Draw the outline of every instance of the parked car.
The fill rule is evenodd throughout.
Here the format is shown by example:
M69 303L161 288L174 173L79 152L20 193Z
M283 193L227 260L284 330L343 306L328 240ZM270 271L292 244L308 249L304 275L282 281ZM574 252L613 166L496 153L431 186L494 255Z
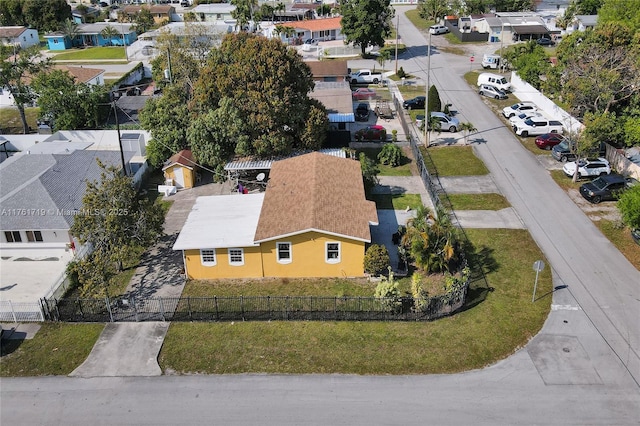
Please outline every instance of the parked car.
M544 37L537 39L537 44L541 46L554 46L555 44L555 43L552 39Z
M592 158L590 159L579 160L578 162L567 162L563 167L563 171L567 176L572 177L578 167L578 178L599 176L611 173L611 169L608 161L604 158Z
M630 232L633 239L639 246L640 244L640 229L632 229L631 232Z
M319 41L316 39L311 38L304 41L305 46L306 45L315 46L317 46Z
M557 160L562 162L571 161L575 161L577 157L575 151L574 143L565 139L564 141L557 145L553 147L551 153L553 158ZM591 152L590 156L595 157L604 157L606 154L606 143L602 142Z
M406 109L410 110L415 109L424 109L425 107L425 96L420 96L407 100L403 102L403 108Z
M442 25L433 25L429 27L429 33L435 35L444 34L449 32L449 30L446 26Z
M595 204L605 201L617 200L620 194L625 190L633 186L638 184L638 181L632 178L625 178L624 176L613 173L612 174L601 176L591 181L584 184L580 187L580 194L587 200Z
M542 114L536 111L527 111L511 117L510 119L509 117L509 122L512 127L517 125L520 122L522 122L530 118L540 118L544 117Z
M531 102L520 102L513 105L503 108L502 114L506 118L510 118L521 113L529 111L537 111L537 108L535 104Z
M561 134L555 133L547 133L536 137L535 142L536 146L542 149L551 150L555 146L562 142L565 138Z
M490 73L480 73L477 80L477 85L480 86L483 84L489 84L502 90L506 92L511 92L512 88L511 84L502 75Z
M452 133L458 130L460 124L458 119L450 116L442 112L431 112L430 116L438 120L441 130L447 130Z
M486 84L484 84L480 86L479 90L479 94L482 95L494 98L495 99L505 99L508 97L506 93L502 90L494 86Z
M385 141L387 135L386 130L383 126L379 125L371 125L359 130L355 134L355 139L358 141Z
M368 121L370 113L369 105L366 103L359 103L355 111L355 117L356 121Z
M555 133L562 134L563 130L563 126L560 121L550 120L544 117L539 117L537 118L529 118L521 122L519 122L513 125L513 129L516 134L523 137L542 135L548 133Z
M377 96L375 90L363 87L364 88L359 88L352 92L352 96L354 100L368 100L375 99Z

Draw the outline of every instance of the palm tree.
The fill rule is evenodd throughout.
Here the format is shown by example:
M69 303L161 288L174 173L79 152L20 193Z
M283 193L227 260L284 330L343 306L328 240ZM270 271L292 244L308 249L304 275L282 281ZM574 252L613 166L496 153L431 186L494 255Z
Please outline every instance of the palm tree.
M115 28L110 25L108 25L102 30L100 34L104 39L109 41L109 45L113 45L113 39L118 37L121 35L120 34Z
M389 50L382 50L378 52L380 53L379 54L376 59L376 60L383 70L384 70L384 65L386 61L390 59L390 54Z
M468 138L470 134L477 131L477 129L472 123L468 122L463 122L465 123L460 123L459 128L458 130L462 130L463 132L464 144L468 146Z
M65 37L69 38L72 45L74 40L79 34L78 26L75 22L70 19L66 19L61 25L61 31Z

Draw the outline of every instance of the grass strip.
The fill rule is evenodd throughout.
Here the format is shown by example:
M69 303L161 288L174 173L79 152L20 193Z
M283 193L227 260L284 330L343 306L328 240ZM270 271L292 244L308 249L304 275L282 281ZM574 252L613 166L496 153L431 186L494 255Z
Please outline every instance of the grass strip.
M461 176L484 175L489 173L488 169L480 159L476 157L471 146L448 146L444 147L432 147L427 150L437 170L438 176ZM422 153L426 159L427 153L425 146L419 146ZM429 169L430 174L437 171ZM430 167L428 160L427 167Z
M414 210L423 205L419 194L371 194L368 198L375 202L377 209L396 210L404 210L408 207L413 210Z
M448 194L448 198L451 204L451 207L455 210L500 210L511 206L502 195L494 193L490 193L488 194Z

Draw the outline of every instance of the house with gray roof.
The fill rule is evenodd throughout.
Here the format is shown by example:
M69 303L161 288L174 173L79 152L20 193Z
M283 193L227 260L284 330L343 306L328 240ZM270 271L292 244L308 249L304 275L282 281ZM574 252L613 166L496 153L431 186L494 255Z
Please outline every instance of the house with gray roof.
M88 182L99 180L101 170L97 162L98 158L103 164L121 167L120 151L109 151L78 149L63 153L54 149L49 153L37 154L26 151L10 157L0 165L0 252L3 257L8 256L43 257L61 255L73 249L77 245L69 231L76 215L88 213L82 211L82 201ZM125 163L129 163L136 153L131 151L124 151Z

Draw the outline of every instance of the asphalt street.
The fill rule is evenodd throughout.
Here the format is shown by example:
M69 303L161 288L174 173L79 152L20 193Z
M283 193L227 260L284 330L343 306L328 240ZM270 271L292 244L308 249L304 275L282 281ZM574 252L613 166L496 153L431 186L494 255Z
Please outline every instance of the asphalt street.
M376 377L332 375L275 376L271 375L196 376L171 376L140 378L96 378L86 379L55 377L2 379L0 383L0 419L2 424L95 425L143 424L352 425L444 424L461 425L638 425L640 421L640 360L640 275L557 185L535 159L468 86L461 76L469 70L469 58L437 53L431 57L432 80L444 98L455 104L460 120L474 123L485 143L474 144L475 151L486 164L498 189L505 195L546 256L555 277L552 310L540 334L506 360L482 370L450 375ZM400 33L409 50L400 63L406 71L424 77L426 40L401 14Z

